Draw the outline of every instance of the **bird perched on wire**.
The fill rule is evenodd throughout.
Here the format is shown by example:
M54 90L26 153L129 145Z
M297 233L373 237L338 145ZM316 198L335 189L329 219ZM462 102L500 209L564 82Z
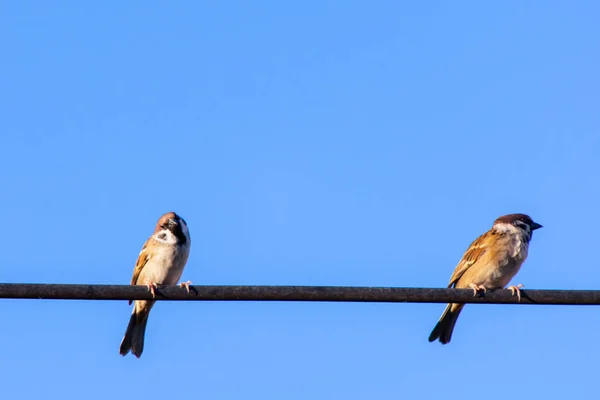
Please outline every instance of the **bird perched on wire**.
M179 281L188 258L190 247L190 234L185 220L173 212L168 212L160 217L156 224L153 234L146 240L138 256L131 280L131 285L146 285L154 298L157 285L175 285ZM124 356L130 351L139 358L143 351L145 331L149 313L156 301L136 300L129 323L120 345L119 353ZM179 285L186 287L189 292L189 281Z
M466 251L453 272L448 287L473 289L475 297L479 291L483 291L504 288L517 273L528 255L528 248L533 231L543 227L524 214L509 214L497 218L494 222L492 228L474 240ZM443 345L450 342L453 330L458 317L465 304L449 303L430 335L428 340L432 342L438 339ZM520 299L520 289L522 285L507 287Z

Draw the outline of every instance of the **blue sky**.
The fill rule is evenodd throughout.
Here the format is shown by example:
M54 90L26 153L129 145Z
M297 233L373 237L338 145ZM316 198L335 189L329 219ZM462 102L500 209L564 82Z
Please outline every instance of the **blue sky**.
M160 214L173 209L187 220L192 236L192 250L183 278L198 284L273 284L443 287L467 245L501 214L523 211L544 225L531 242L529 258L514 282L531 289L600 289L600 274L597 260L600 193L600 121L598 111L600 87L600 4L591 1L427 2L280 1L182 2L22 2L0 4L0 149L0 208L5 209L1 282L127 284L139 250ZM485 393L487 400L516 395L553 399L595 393L597 386L599 309L594 307L471 305L462 314L449 346L426 341L444 306L440 304L377 304L161 302L151 312L143 358L121 357L117 351L131 311L126 302L4 300L0 301L2 356L0 371L4 395L66 399L174 395L221 399L337 399L458 398Z

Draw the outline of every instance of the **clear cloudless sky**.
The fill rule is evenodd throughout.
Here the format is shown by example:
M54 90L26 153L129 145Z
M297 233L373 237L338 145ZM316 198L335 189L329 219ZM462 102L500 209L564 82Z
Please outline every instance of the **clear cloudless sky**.
M0 4L0 207L3 211L0 282L128 284L137 254L161 213L174 210L188 220L193 244L183 279L199 284L443 287L466 247L500 215L523 211L545 226L533 238L528 259L514 281L530 289L600 289L599 239L600 101L600 3L593 1L414 2L302 1L46 2L21 0ZM426 341L444 306L440 304L161 302L151 312L142 359L118 356L118 347L132 309L123 301L0 300L1 385L3 397L104 400L108 398L293 399L506 398L510 396L553 399L597 394L599 351L600 307L470 305L462 313L449 346Z

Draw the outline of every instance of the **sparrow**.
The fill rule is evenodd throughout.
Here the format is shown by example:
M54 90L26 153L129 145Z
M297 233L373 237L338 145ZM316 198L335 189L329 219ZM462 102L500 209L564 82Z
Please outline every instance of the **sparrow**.
M491 290L504 288L517 273L527 257L529 244L533 231L543 227L524 214L509 214L497 218L490 229L473 241L462 257L451 276L448 288L472 288L475 297L479 291ZM429 343L438 339L443 344L449 344L455 324L464 304L452 303L448 304L429 337ZM516 286L512 285L507 288L520 299L520 289L524 286L520 284Z
M157 222L153 233L145 242L138 256L133 272L130 285L146 285L154 298L157 285L174 285L179 281L188 258L190 247L190 234L185 220L173 212L168 212L160 217ZM119 353L124 356L130 351L138 358L142 355L144 343L144 338L149 312L156 301L136 300L134 305L130 320L120 345ZM179 284L189 290L191 281ZM130 305L133 300L129 300Z

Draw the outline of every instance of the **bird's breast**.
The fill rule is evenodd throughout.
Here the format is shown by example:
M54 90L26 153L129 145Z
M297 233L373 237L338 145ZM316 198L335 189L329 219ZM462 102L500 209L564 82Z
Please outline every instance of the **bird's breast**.
M466 287L469 283L473 283L484 286L491 289L501 287L505 287L518 272L520 268L527 256L528 248L528 243L517 235L508 235L497 242L489 252L471 267L472 271L467 272L463 283L461 281L461 286Z
M167 245L163 246L159 246L153 255L148 261L141 271L142 279L143 283L149 283L149 282L166 285L174 285L179 281L188 257L189 251L189 246L180 246Z

